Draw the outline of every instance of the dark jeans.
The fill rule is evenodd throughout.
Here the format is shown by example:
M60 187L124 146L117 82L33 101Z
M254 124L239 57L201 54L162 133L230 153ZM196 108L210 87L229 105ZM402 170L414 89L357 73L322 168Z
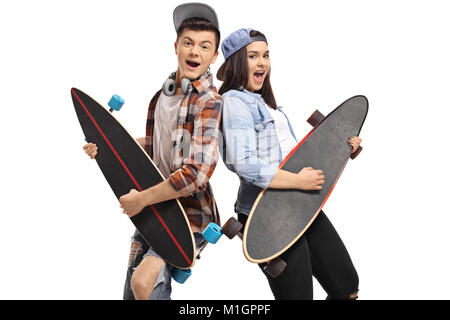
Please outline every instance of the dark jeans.
M316 278L328 295L328 299L350 300L350 294L357 293L359 282L358 276L348 253L342 241L324 212L320 212L314 222L299 240L280 256L287 264L285 269L275 280L264 271L276 300L287 300L291 299L308 300L313 300L313 288L312 275ZM239 221L245 225L248 216L239 213ZM259 267L263 269L263 263Z

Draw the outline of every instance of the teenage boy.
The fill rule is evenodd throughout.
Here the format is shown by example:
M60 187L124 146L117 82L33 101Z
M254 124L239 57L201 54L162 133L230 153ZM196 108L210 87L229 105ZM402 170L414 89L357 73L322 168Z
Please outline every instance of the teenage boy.
M164 82L163 89L158 91L151 100L149 105L145 137L137 139L166 178L163 182L141 192L134 189L119 199L124 213L131 217L137 214L146 206L178 198L183 206L187 215L194 234L197 247L201 247L206 243L200 232L211 222L220 223L216 204L209 181L218 160L218 146L222 100L213 84L213 77L208 68L217 60L220 35L216 12L208 5L197 3L187 3L174 8L173 17L177 36L175 47L178 63L177 71ZM165 263L161 257L149 247L136 230L132 240L127 276L124 293L124 299L170 299L171 287L171 272L173 268ZM97 147L93 144L88 144L83 148L92 159L97 154Z

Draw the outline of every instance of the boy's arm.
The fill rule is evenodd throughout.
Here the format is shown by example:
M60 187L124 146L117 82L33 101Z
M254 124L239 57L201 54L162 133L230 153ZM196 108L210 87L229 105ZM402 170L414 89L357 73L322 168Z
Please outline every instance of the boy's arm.
M220 132L220 124L222 100L209 100L203 107L201 111L196 114L194 121L194 129L190 140L189 147L182 151L188 152L190 156L183 160L183 166L179 169L171 174L169 178L155 186L149 188L140 192L132 190L126 195L122 196L119 200L124 213L131 217L139 213L145 206L174 199L180 197L184 197L198 191L206 185L213 172L218 160L218 153L217 149ZM138 138L138 142L144 141L144 138Z
M166 180L154 186L140 192L134 189L130 191L127 195L122 196L119 200L121 204L121 208L123 209L123 213L127 214L130 218L135 215L142 211L144 207L158 203L178 198L179 196L177 192L173 188L167 178Z
M222 107L222 100L215 98L207 101L199 112L195 116L192 136L188 136L188 132L182 137L190 142L183 141L184 149L176 151L187 153L189 155L184 157L181 168L172 173L168 179L174 189L178 194L179 197L184 197L203 189L211 177L219 158L218 147L220 132L221 111Z
M120 197L119 201L123 210L123 213L127 214L130 218L138 213L143 210L144 207L157 203L175 199L179 197L178 193L172 187L168 180L164 180L164 181L154 186L140 192L134 189L133 189L127 194ZM136 140L142 148L145 148L145 137L141 137L136 139Z

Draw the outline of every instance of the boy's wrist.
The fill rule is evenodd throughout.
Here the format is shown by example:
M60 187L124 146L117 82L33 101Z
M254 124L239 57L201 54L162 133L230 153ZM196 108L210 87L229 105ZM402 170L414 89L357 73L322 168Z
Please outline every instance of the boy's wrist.
M143 207L145 207L153 204L152 194L151 189L153 189L153 187L150 188L145 190L139 193L140 204L141 203Z

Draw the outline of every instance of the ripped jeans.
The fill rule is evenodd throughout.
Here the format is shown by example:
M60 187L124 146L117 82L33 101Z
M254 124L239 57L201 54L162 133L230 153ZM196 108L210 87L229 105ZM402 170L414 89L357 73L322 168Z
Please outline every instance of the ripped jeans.
M135 300L133 292L131 288L131 280L134 271L139 265L141 263L145 256L153 256L161 258L147 243L137 230L136 230L131 240L132 240L125 284L123 298L125 300ZM174 267L166 263L165 262L156 279L150 298L152 300L170 300L171 290L172 292L171 283L171 277ZM195 243L196 241L197 250L203 246L207 242L200 233L194 233Z

